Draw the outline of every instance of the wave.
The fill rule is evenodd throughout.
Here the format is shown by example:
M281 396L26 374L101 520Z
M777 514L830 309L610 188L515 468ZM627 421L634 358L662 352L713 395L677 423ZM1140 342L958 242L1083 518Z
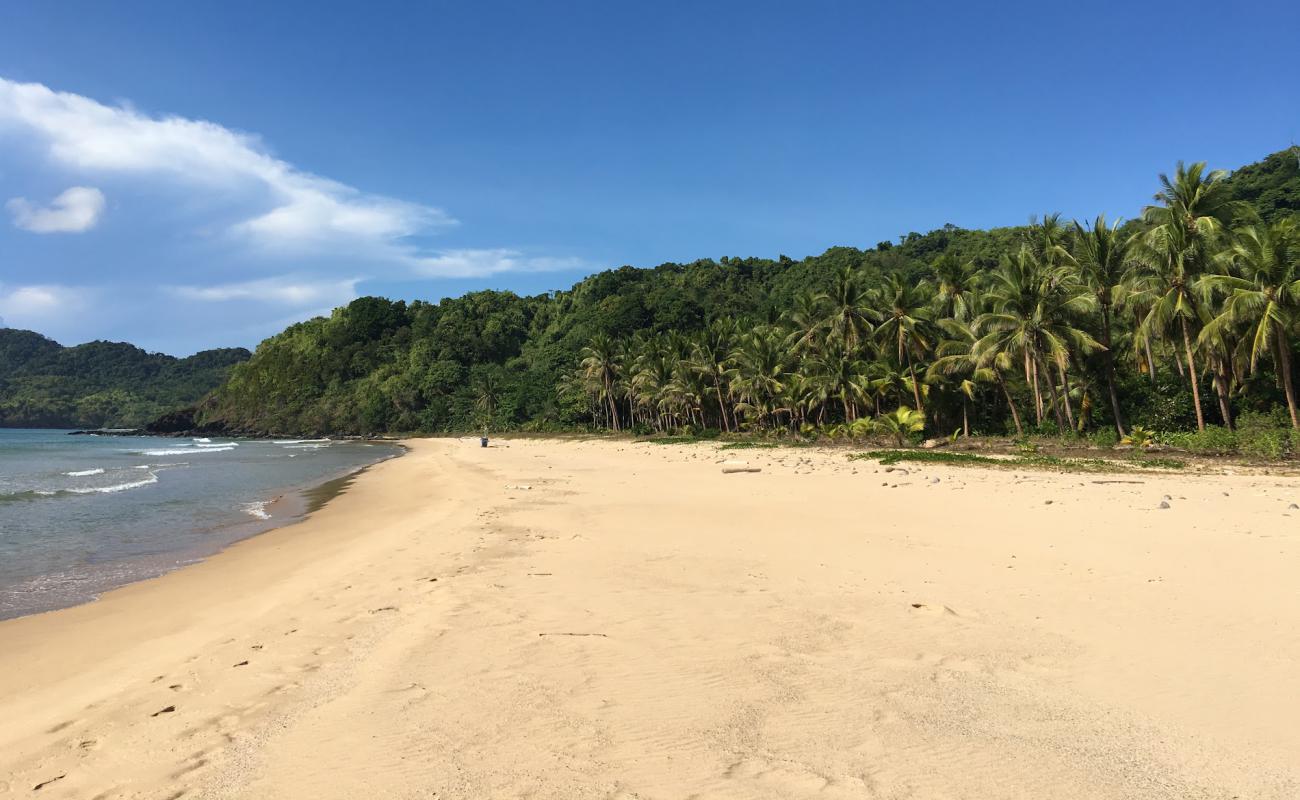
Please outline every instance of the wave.
M149 472L148 477L141 480L112 485L104 487L82 488L75 488L62 490L60 491L75 494L108 493L115 493L154 484L158 482L157 473Z
M211 439L204 437L206 438L197 438L193 439L194 442L202 444L211 442Z
M259 519L267 520L272 516L265 510L269 501L255 501L253 502L242 504L242 509L247 513Z
M86 470L65 472L64 475L72 477L82 477L102 474L106 471L102 468L95 468Z
M195 446L201 448L223 448L228 449L238 447L238 443L232 442L227 442L211 443L207 441L197 441Z
M111 494L143 487L157 483L159 479L156 473L151 471L145 478L101 487L82 487L51 490L44 489L28 490L5 494L0 494L0 503L38 500L42 498L71 495L102 494Z
M154 456L187 455L192 455L202 453L210 453L227 451L235 449L235 444L228 445L212 446L201 449L182 449L178 448L172 449L143 450L129 451L135 455Z
M331 440L327 438L319 438L317 439L304 439L282 440L275 440L271 443L279 445L292 445L312 443L329 443Z

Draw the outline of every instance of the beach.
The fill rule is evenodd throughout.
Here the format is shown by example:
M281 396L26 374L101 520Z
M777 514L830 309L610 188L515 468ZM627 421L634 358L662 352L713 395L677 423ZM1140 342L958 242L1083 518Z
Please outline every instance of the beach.
M715 444L657 445L620 440L494 439L489 449L469 438L410 440L408 454L373 466L307 520L242 541L203 562L110 592L94 603L0 622L0 797L79 798L1046 798L1294 798L1300 794L1300 483L1299 478L1267 474L1063 473L850 461L843 450L796 448L720 451ZM723 473L726 459L760 471Z

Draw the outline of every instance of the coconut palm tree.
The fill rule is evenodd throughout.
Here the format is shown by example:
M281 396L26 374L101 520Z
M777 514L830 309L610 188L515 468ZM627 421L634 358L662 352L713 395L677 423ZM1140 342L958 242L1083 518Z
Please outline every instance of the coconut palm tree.
M1010 410L1018 437L1025 435L1017 408L1008 388L1004 376L1011 368L1010 356L1005 352L988 354L984 359L976 349L979 333L974 320L965 321L949 318L937 322L944 335L935 351L936 357L927 371L927 381L933 383L945 379L958 378L958 388L962 396L963 435L970 436L967 406L977 384L994 384L1001 390Z
M1113 351L1112 322L1117 295L1121 290L1127 266L1129 239L1119 234L1119 220L1109 226L1104 215L1098 215L1087 229L1076 221L1074 259L1081 271L1085 282L1095 295L1101 314L1101 341L1106 379L1117 432L1121 438L1126 434L1116 384Z
M758 427L764 427L775 420L778 414L787 410L784 401L785 384L788 379L786 352L779 331L763 326L740 337L732 356L733 367L732 388L739 401L736 410L747 415L752 414Z
M853 351L871 334L873 313L869 292L863 288L860 282L850 268L844 267L836 276L829 291L818 296L820 302L826 305L827 311L824 327L830 334L840 340L845 351Z
M718 406L721 425L724 431L731 431L733 426L728 414L728 407L731 403L729 389L724 394L724 388L729 382L729 359L735 337L736 325L732 320L718 319L710 323L701 334L692 349L688 364L711 389Z
M925 408L916 373L916 361L924 358L933 347L935 329L931 318L930 301L933 289L924 282L912 286L895 276L890 276L874 295L877 315L881 320L876 329L877 338L889 351L895 351L899 365L905 368L910 378L916 409L924 416Z
M973 318L975 310L972 301L975 296L978 280L978 274L973 263L961 260L948 252L936 258L931 267L938 289L936 300L936 311L940 318L949 317L959 320L967 320Z
M618 345L606 335L598 333L580 352L581 361L580 365L588 382L595 385L601 400L607 407L609 423L616 432L620 429L619 418L614 389L619 377L621 367Z
M1219 264L1236 273L1207 275L1200 280L1206 289L1226 295L1221 312L1202 330L1201 339L1212 337L1225 327L1241 327L1249 331L1242 344L1248 343L1250 372L1255 373L1261 355L1273 359L1278 370L1293 427L1298 428L1295 390L1292 375L1292 358L1289 339L1300 317L1300 224L1296 216L1279 220L1270 225L1258 221L1237 231L1230 244L1219 256Z

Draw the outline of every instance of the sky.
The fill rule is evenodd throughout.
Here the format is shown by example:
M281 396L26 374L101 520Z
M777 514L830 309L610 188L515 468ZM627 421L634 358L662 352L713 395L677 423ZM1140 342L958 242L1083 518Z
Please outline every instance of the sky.
M181 356L215 346L250 346L290 324L368 294L433 301L486 287L528 294L566 288L595 270L724 256L803 257L840 245L863 247L951 223L968 229L1021 224L1033 214L1135 216L1179 158L1230 170L1300 141L1300 2L997 3L881 2L328 2L77 2L0 4L0 320L71 344L104 338Z

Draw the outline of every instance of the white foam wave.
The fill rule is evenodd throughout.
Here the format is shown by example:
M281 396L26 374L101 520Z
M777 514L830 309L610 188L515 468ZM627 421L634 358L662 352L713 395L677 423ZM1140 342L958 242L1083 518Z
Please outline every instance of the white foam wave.
M76 494L105 493L114 493L150 485L158 482L158 478L156 474L151 472L147 478L141 480L103 487L66 489L65 491Z
M78 471L72 471L64 473L66 476L75 477L82 477L102 474L106 471L102 468L95 468L91 469Z
M137 455L152 456L191 455L202 453L210 453L227 451L235 449L235 445L214 446L201 449L164 449L152 450L130 451Z
M254 502L246 503L242 505L242 509L247 513L259 519L270 519L271 515L265 510L269 501L256 501Z
M230 449L239 446L238 443L232 442L227 442L213 443L201 441L196 443L196 447L203 448L221 448Z
M205 443L210 443L212 439L206 438L194 438L193 441L200 444Z

